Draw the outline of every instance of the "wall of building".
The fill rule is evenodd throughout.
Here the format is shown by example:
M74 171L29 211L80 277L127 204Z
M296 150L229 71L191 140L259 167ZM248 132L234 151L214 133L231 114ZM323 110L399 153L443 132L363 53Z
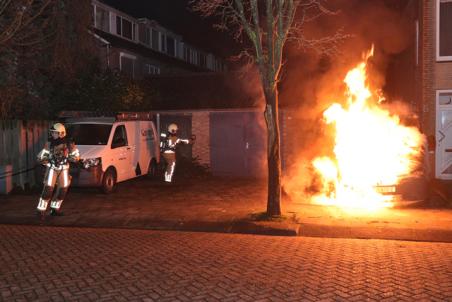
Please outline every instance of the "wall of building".
M422 6L423 16L422 20L423 24L422 29L422 44L423 46L421 50L423 66L422 74L423 90L422 97L424 105L423 112L424 113L423 124L425 128L425 132L429 135L435 135L436 109L436 90L447 89L452 89L452 62L437 62L436 57L436 28L437 24L436 7L437 1L422 1Z
M437 6L438 0L424 1L419 0L421 15L422 13L421 24L421 38L420 42L421 72L422 94L422 130L428 136L428 141L438 144L438 135L436 129L438 114L436 110L436 96L437 90L452 89L452 62L442 61L437 61L436 52L437 54ZM430 146L425 160L428 175L433 177L438 166L439 154L434 153L439 152L438 148L434 148L433 144L429 144Z
M422 30L421 49L420 49L422 61L422 95L423 105L421 118L423 131L426 135L435 135L435 122L436 118L435 101L435 88L436 90L435 79L436 75L435 70L436 65L435 46L435 34L436 36L435 28L436 24L435 17L435 1L422 1Z
M196 140L192 148L192 153L194 158L198 158L200 164L210 165L210 126L209 111L200 111L198 112L194 112L192 116L192 133L196 136Z

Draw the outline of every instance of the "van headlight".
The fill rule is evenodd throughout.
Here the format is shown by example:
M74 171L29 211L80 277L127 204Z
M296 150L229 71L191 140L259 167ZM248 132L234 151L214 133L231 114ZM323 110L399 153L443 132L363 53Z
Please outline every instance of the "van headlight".
M99 157L97 158L95 158L83 159L83 161L82 163L84 168L87 169L91 167L93 167L97 166L101 164L101 158Z

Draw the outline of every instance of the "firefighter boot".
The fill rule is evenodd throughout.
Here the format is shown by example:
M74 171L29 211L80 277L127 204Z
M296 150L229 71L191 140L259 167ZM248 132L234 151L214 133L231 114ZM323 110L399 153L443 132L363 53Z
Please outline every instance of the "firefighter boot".
M64 200L56 200L51 202L51 208L50 215L53 216L63 216L63 212L61 210L61 205L63 201Z
M42 220L44 219L46 210L48 205L49 201L42 198L40 198L39 201L36 211L36 216Z

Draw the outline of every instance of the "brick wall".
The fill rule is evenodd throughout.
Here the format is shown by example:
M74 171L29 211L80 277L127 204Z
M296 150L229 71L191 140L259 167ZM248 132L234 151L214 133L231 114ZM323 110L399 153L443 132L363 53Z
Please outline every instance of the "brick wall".
M421 50L422 74L422 101L423 105L422 116L422 120L423 132L428 135L434 135L435 131L435 121L436 117L435 110L435 68L436 63L435 48L436 48L435 41L436 41L435 36L436 35L435 28L436 24L435 19L435 14L436 0L432 0L430 1L422 1L422 37L421 41L423 46Z
M424 132L429 135L435 135L436 119L436 90L443 89L452 89L452 62L436 62L436 9L437 0L431 0L429 1L422 1L423 19L422 17L423 26L422 28L423 32L422 39L423 47L421 51L423 65L422 68L422 97L424 106L423 107L423 120Z
M437 22L436 18L437 0L429 0L427 1L421 1L422 20L422 33L421 40L422 46L420 50L421 64L422 100L422 120L423 132L427 135L436 135L436 90L445 89L452 89L452 62L436 62L436 30ZM429 152L426 159L431 167L435 167L435 156L434 152ZM434 170L427 173L435 174Z
M192 154L194 158L198 157L201 164L205 164L210 165L210 120L208 111L201 111L199 112L194 112L192 116L192 133L196 135L196 141L192 148Z

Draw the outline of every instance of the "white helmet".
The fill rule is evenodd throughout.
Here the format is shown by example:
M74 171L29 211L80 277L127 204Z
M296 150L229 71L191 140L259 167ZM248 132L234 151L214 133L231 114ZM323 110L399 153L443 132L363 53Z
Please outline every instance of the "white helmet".
M50 128L50 132L57 132L60 138L62 138L66 136L66 131L64 125L60 123L56 123Z
M177 132L178 128L177 124L173 123L169 125L168 128L168 132L171 133L175 134Z

